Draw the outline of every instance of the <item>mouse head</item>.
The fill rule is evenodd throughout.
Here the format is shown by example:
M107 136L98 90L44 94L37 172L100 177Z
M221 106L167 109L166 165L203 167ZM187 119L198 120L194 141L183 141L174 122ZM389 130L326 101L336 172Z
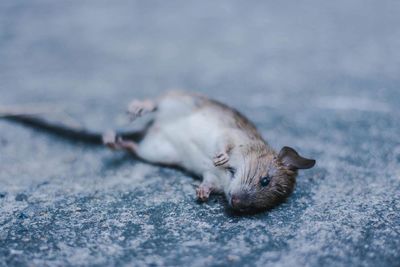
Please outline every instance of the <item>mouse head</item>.
M316 161L312 159L308 159L301 156L292 148L288 147L283 147L278 155L269 153L265 153L261 157L258 152L256 156L250 154L238 167L236 172L232 174L232 182L227 195L228 200L230 205L234 210L242 212L251 212L271 208L284 201L292 192L294 188L297 174L299 169L307 169L311 168L315 165Z

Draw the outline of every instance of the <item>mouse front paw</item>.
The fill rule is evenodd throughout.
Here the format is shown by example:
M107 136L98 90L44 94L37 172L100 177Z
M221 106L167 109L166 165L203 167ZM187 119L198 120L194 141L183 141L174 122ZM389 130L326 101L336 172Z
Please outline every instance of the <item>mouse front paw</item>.
M213 160L214 166L221 166L227 163L228 163L229 159L229 155L225 152L223 152L219 154L214 157Z
M209 197L212 190L210 186L202 184L196 189L197 200L204 202L208 200Z

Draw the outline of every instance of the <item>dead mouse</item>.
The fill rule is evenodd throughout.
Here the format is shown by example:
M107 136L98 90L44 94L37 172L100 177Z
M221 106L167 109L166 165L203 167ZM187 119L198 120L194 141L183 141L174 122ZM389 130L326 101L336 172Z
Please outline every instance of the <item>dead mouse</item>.
M154 100L147 100L143 101L135 100L129 105L128 112L133 120L142 116L153 114L151 123L139 136L131 133L121 135L111 132L103 135L66 127L52 126L57 129L66 130L74 138L99 143L101 139L109 148L128 150L145 161L157 164L177 166L203 178L202 182L196 191L198 200L207 201L211 193L224 193L232 209L242 212L267 210L284 201L293 191L299 169L310 169L316 164L315 160L302 157L293 148L283 147L278 154L264 140L253 124L239 112L219 102L198 94L193 93L172 91ZM0 116L10 119L16 119L26 123L36 119L36 123L30 125L37 125L40 121L43 127L46 123L35 117L28 114L12 114L0 111Z

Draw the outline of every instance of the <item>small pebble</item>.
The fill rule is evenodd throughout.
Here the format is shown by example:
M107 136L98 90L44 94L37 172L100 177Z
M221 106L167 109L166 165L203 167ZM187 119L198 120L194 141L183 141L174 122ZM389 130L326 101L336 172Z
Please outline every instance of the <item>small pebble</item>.
M28 200L28 196L26 194L20 193L21 194L17 194L15 198L16 201L26 201Z
M227 257L229 261L238 261L239 259L240 258L236 255L228 255Z
M18 215L18 219L26 219L29 217L24 213L22 212Z

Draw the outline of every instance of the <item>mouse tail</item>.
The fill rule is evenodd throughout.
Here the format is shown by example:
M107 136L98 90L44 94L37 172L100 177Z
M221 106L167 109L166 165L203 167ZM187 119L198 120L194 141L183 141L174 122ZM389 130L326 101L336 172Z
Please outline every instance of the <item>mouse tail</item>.
M18 123L28 127L32 128L75 142L82 142L97 145L103 145L103 133L86 129L69 118L66 117L58 120L54 120L46 119L42 112L38 110L25 110L2 108L0 106L0 119L2 119ZM128 132L116 132L117 135L130 140L139 141L143 138L145 131L134 131Z

